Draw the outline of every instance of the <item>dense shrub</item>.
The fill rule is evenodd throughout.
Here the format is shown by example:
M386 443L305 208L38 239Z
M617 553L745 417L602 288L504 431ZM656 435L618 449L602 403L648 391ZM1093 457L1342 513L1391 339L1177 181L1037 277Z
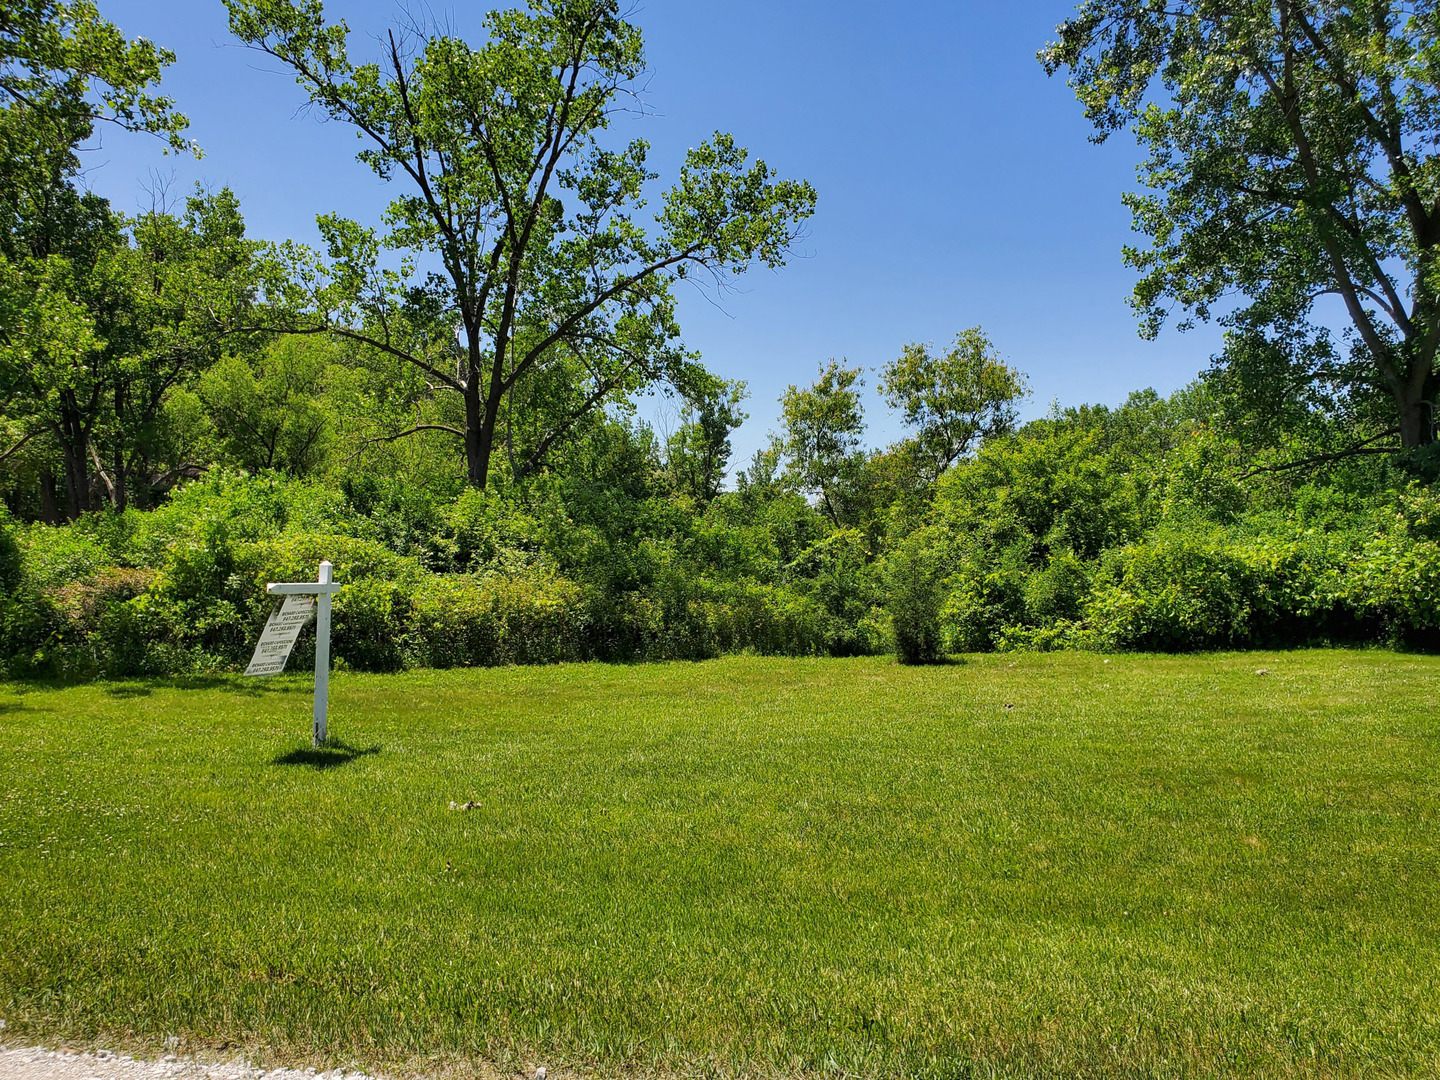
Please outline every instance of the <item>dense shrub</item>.
M736 651L781 655L856 655L893 651L909 662L933 661L947 651L1078 648L1167 650L1373 642L1440 648L1440 492L1372 459L1304 480L1287 470L1253 475L1245 453L1182 406L1150 394L1113 411L1098 408L1055 415L988 443L922 490L901 470L848 505L869 507L863 520L838 528L764 467L707 503L658 487L640 442L620 440L583 468L542 474L517 487L506 478L484 494L447 483L413 485L395 476L355 476L338 485L221 470L181 488L159 509L85 515L69 526L17 525L0 513L0 666L10 676L113 677L243 668L274 599L264 593L265 581L311 579L321 559L330 559L342 589L335 599L332 654L339 665L366 670L520 663L702 659ZM303 635L291 665L310 663L314 636ZM901 457L880 455L863 467L898 469Z
M888 606L892 620L896 655L903 664L936 663L943 655L941 624L942 589L933 549L917 536L906 542L892 557L887 568Z
M1163 533L1141 543L1129 545L1110 554L1101 571L1109 581L1097 587L1086 609L1086 618L1104 644L1112 648L1166 651L1228 647L1248 641L1253 583L1248 565L1222 543L1185 533Z
M13 676L59 678L123 677L166 673L175 666L157 639L142 599L155 576L153 570L108 568L87 579L47 592L23 589L7 602L3 633L7 672Z
M110 568L83 582L68 586L57 593L57 610L64 622L63 633L67 661L72 673L93 673L113 677L160 674L169 666L154 647L153 630L144 605L139 602L155 579L155 572L145 569Z
M1031 623L1039 625L1061 621L1071 622L1079 619L1091 588L1090 571L1082 561L1071 552L1064 551L1052 555L1046 567L1030 574L1025 584L1024 599L1026 614Z
M25 585L36 590L57 589L89 578L117 561L102 541L81 525L57 528L41 524L33 524L22 530L17 530L16 541L23 560Z
M767 586L752 582L738 582L715 588L715 596L703 608L717 653L745 651L773 655L833 655L835 642L840 635L834 617L812 598L789 588ZM846 655L857 650L873 651L846 638L843 645Z
M428 667L483 666L516 663L551 663L582 659L587 621L583 591L570 582L545 574L533 574L519 578L461 575L426 575L411 595L411 620L403 636L406 663Z
M878 651L873 636L866 628L866 618L880 602L880 583L868 552L866 538L858 529L842 529L811 545L787 568L791 581L822 609L827 618L823 652L839 656L861 655Z
M24 573L24 562L15 524L6 510L0 506L0 601L13 596L20 588Z
M1235 553L1247 566L1252 585L1249 644L1279 647L1373 639L1344 597L1345 583L1362 557L1362 544L1351 536L1277 527L1274 532L1244 539L1235 544Z
M995 648L1006 628L1024 624L1026 588L1030 573L1028 545L1014 544L997 552L975 545L966 546L959 558L959 566L946 582L947 592L941 604L939 617L943 642L950 651L962 652L985 651Z
M1434 647L1440 640L1440 546L1435 541L1410 537L1398 531L1374 539L1365 546L1343 585L1343 600L1359 624L1389 643Z

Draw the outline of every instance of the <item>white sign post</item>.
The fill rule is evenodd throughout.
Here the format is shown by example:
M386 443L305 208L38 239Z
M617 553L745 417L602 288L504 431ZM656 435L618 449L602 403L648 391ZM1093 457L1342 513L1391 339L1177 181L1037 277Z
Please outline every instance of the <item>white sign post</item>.
M287 597L281 609L270 618L247 674L274 674L283 669L295 638L307 620L310 607L317 607L313 728L313 745L320 746L326 738L331 610L331 597L341 587L333 583L333 566L328 560L319 565L318 582L284 583L267 583L267 594ZM261 656L268 645L272 655ZM276 624L275 633L271 635L271 624ZM288 644L283 643L285 635L289 637Z

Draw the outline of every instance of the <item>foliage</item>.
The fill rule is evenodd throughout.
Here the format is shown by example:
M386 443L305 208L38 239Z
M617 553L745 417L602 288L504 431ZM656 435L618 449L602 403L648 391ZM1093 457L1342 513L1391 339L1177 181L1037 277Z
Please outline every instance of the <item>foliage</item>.
M852 482L864 459L859 444L865 428L859 390L863 384L860 367L850 368L833 359L821 367L819 378L808 388L790 387L781 399L783 431L781 446L787 462L787 474L797 489L817 495L833 525L854 524L840 495Z
M335 418L324 400L326 381L336 363L334 345L322 339L284 338L273 343L258 357L227 356L208 368L200 378L196 391L224 444L223 454L241 467L256 471L277 470L293 476L309 476L322 470L336 442Z
M21 585L24 572L23 557L17 540L15 523L7 510L0 508L0 601L9 598Z
M0 664L11 673L75 678L227 671L243 666L269 608L264 581L309 576L323 557L337 564L333 655L348 669L711 658L732 652L844 656L893 652L910 661L988 650L1183 650L1344 642L1440 647L1435 453L1392 455L1382 402L1359 375L1379 354L1362 342L1343 359L1284 289L1323 285L1323 216L1286 209L1220 243L1207 230L1247 203L1223 183L1251 184L1287 143L1262 61L1238 73L1221 45L1259 41L1262 9L1213 11L1214 34L1195 36L1186 11L1094 0L1063 30L1049 61L1071 67L1103 130L1129 117L1152 144L1153 229L1145 304L1173 295L1202 315L1229 291L1251 292L1211 370L1168 398L1140 390L1118 407L1077 406L1017 425L1025 383L979 326L961 332L945 350L911 343L879 373L879 389L908 431L892 446L866 446L863 369L833 359L781 397L781 427L730 480L731 435L744 418L745 386L708 371L680 343L671 286L696 272L720 284L754 264L779 265L812 209L815 195L719 136L691 152L651 223L640 219L653 180L643 144L610 147L607 126L641 73L641 39L611 0L557 0L488 16L484 40L394 35L380 64L352 63L345 24L326 23L320 3L231 0L236 33L293 70L321 110L360 129L363 164L402 186L379 225L322 218L328 256L252 242L228 190L127 219L76 186L63 160L9 230L0 273L0 605ZM1383 144L1354 125L1392 72L1428 62L1395 50L1429 29L1383 18L1362 72L1351 13L1288 4L1269 41L1281 63L1296 63L1301 119L1349 118L1325 138L1326 168L1363 164L1345 146ZM1382 251L1381 276L1429 257L1404 247L1403 191L1378 182L1336 204L1372 232L1344 252ZM654 389L676 401L674 430L639 418L639 394ZM168 106L138 100L126 124L180 123ZM75 57L72 90L95 115L94 72ZM1356 100L1340 102L1327 81L1343 69L1362 79ZM1311 183L1282 161L1265 182ZM1172 100L1141 104L1150 86L1172 86ZM75 4L25 9L81 19Z
M66 191L64 219L51 223L54 252L3 264L0 286L15 314L0 350L0 385L9 395L7 414L32 436L48 437L61 453L71 519L92 508L92 475L103 485L108 503L123 510L133 492L148 502L197 468L193 463L163 460L163 425L170 396L223 354L227 329L250 302L254 284L253 245L246 242L237 203L230 191L191 197L180 217L154 211L127 223L93 195L77 196Z
M1149 193L1126 196L1137 230L1152 240L1149 249L1127 249L1126 259L1144 274L1134 296L1147 333L1154 334L1174 303L1204 319L1228 296L1239 294L1250 302L1225 319L1239 331L1240 347L1226 351L1226 362L1243 367L1275 355L1268 345L1284 344L1302 379L1334 380L1356 395L1371 389L1390 398L1386 427L1397 428L1406 448L1428 443L1435 437L1437 323L1439 319L1440 206L1435 203L1439 95L1435 75L1440 48L1434 7L1381 0L1344 5L1307 0L1228 5L1192 0L1162 6L1142 0L1085 0L1041 56L1049 73L1066 69L1100 141L1128 123L1149 154L1140 175ZM1314 313L1315 300L1328 293L1342 298L1351 326L1350 352L1342 361Z
M885 401L900 412L904 423L915 430L915 450L925 462L928 477L938 477L982 438L993 438L1009 430L1017 417L1016 402L1027 393L1023 377L1003 362L989 339L978 326L959 333L946 354L933 356L928 346L912 343L882 370L880 388Z
M747 395L744 383L708 378L696 387L680 414L680 426L666 441L664 465L670 487L701 504L708 503L721 492L731 453L730 436L747 417L740 407Z
M613 420L567 451L564 471L500 489L414 485L403 478L350 474L344 482L219 470L152 510L88 514L63 529L38 523L13 527L20 566L2 647L10 671L75 676L235 669L244 663L268 608L263 582L309 576L322 558L332 559L344 588L336 602L334 645L337 662L359 670L573 660L701 659L739 650L800 656L899 653L910 660L997 649L1181 650L1378 642L1428 648L1440 643L1440 506L1431 487L1374 458L1340 459L1311 474L1289 470L1243 477L1249 459L1224 423L1226 401L1199 386L1166 399L1137 393L1123 407L1065 410L988 440L934 484L919 482L903 451L865 455L835 497L861 524L842 528L788 485L774 456L746 471L737 489L704 499L669 465L669 449L644 427Z
M943 593L933 551L921 534L914 535L892 556L887 567L888 606L892 620L895 649L898 659L905 664L933 663L943 658L940 613Z
M1104 567L1107 583L1096 591L1086 614L1095 623L1101 640L1109 647L1170 651L1228 647L1245 643L1251 614L1249 601L1255 589L1246 563L1225 546L1184 531L1160 536L1113 552Z
M542 663L584 659L700 659L735 651L806 655L879 651L885 644L870 623L874 602L868 559L858 533L827 537L817 514L800 500L748 508L737 495L719 495L702 518L683 492L668 499L642 498L617 513L614 498L589 503L576 491L565 504L531 490L528 500L468 488L449 506L415 503L410 521L387 519L368 497L358 503L324 482L220 472L186 487L159 510L87 515L62 529L37 523L20 532L26 618L6 645L12 671L70 676L221 670L243 666L270 605L263 582L311 578L320 559L331 559L343 588L336 598L332 647L337 663L364 670L391 670L418 665ZM136 645L102 659L108 626L136 627ZM107 584L117 574L144 587L123 596ZM306 643L291 663L308 663Z
M781 266L816 200L809 184L784 180L722 133L690 150L651 227L634 217L652 180L643 140L612 150L599 139L645 70L640 32L622 18L617 0L551 0L486 16L487 39L478 47L439 32L417 43L391 30L383 62L355 65L348 56L346 24L327 24L318 1L297 8L286 0L227 0L231 29L241 40L285 65L325 115L354 127L366 145L358 160L383 178L408 185L387 209L385 233L333 215L319 218L329 260L290 248L293 272L280 327L311 332L323 329L378 349L422 371L436 394L454 393L463 405L458 416L413 422L405 432L446 431L462 440L469 483L486 488L501 433L513 475L534 473L596 411L660 382L684 387L698 376L696 359L679 344L671 284L698 272L724 279L755 264ZM395 266L383 257L388 250L403 253Z
M23 0L8 4L0 29L0 90L5 98L0 114L0 153L9 171L2 189L11 198L25 190L14 171L21 163L50 170L44 181L79 170L75 149L90 137L97 122L113 123L125 129L156 134L177 151L193 149L181 136L188 123L168 99L149 92L159 82L162 68L174 62L174 54L144 39L127 40L117 27L102 18L92 0Z
M144 39L127 40L118 28L101 17L92 0L21 0L7 4L0 25L0 263L22 263L28 258L50 256L45 234L57 214L68 214L76 198L69 181L81 170L79 154L99 123L158 136L174 151L199 151L182 137L188 122L169 99L154 93L163 68L174 62L174 54Z
M175 274L152 258L144 288L132 280L157 245L151 233L164 213L135 222L133 251L122 239L123 223L102 199L76 187L81 153L99 122L160 137L173 150L199 151L181 137L187 121L155 87L174 54L142 38L130 41L87 0L24 0L6 5L0 20L0 404L0 460L33 472L40 483L47 518L60 516L51 459L60 450L70 518L90 508L92 460L115 496L123 504L128 481L124 469L136 465L137 445L153 438L152 424L160 409L153 374L174 364L173 356L161 357L150 338L155 320L162 334L175 315Z

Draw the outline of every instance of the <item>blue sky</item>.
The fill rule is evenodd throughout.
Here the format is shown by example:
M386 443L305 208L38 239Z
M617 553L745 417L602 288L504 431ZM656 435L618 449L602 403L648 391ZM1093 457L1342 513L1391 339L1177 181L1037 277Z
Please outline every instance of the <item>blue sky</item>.
M1165 394L1193 379L1220 344L1214 327L1142 341L1126 301L1135 277L1121 263L1121 247L1134 239L1120 193L1133 188L1139 152L1127 137L1094 147L1078 104L1061 78L1047 79L1034 56L1073 7L1064 0L1027 0L1023 3L826 0L642 0L633 17L645 34L651 76L645 97L656 114L617 125L615 138L646 137L663 183L688 148L721 128L786 174L811 180L821 199L800 257L778 272L753 271L724 297L681 291L684 337L717 373L749 382L751 419L734 440L742 463L776 424L778 397L789 383L808 383L829 356L877 369L909 341L945 342L961 329L981 324L1010 362L1028 374L1034 391L1025 415L1042 415L1050 404L1120 403L1129 391L1150 386ZM314 241L316 213L336 211L374 223L388 198L385 186L354 161L354 132L304 113L302 91L267 58L233 45L220 0L101 0L101 10L129 36L147 36L179 54L163 85L191 120L190 134L206 151L202 161L164 157L151 139L110 133L86 159L88 183L126 212L147 205L151 172L173 177L181 193L196 181L237 191L253 237ZM377 36L403 11L393 0L327 0L326 11L351 25L353 58L370 58ZM486 3L430 4L430 13L476 39ZM874 391L870 374L869 442L882 445L900 433Z

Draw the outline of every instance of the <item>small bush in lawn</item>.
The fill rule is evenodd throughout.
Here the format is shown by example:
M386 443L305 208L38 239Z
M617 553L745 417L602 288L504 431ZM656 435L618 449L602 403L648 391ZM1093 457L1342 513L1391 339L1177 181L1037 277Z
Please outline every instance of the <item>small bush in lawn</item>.
M912 539L896 552L890 563L888 576L889 594L889 608L893 624L897 658L904 664L935 663L943 657L940 616L942 594L940 578L933 555L918 540Z

